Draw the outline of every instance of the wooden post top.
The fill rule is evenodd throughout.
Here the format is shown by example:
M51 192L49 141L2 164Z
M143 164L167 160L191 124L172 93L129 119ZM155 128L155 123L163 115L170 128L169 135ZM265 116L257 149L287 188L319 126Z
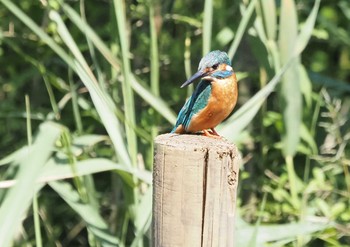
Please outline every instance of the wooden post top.
M218 247L225 246L232 247L234 243L234 228L236 197L238 179L239 163L238 152L236 146L223 139L217 139L199 135L173 134L159 135L155 140L155 149L153 179L153 243L155 247Z
M209 137L199 135L189 134L174 134L170 133L157 136L155 140L155 144L165 145L180 149L194 148L198 147L203 148L210 148L211 150L228 151L233 152L234 155L237 155L238 152L236 146L224 139L209 138Z

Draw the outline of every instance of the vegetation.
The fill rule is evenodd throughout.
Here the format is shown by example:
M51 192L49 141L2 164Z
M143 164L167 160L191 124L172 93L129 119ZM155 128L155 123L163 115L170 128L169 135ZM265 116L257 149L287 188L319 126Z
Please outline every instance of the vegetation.
M237 144L242 154L237 225L238 246L350 246L350 146L349 114L350 100L350 3L346 0L329 1L271 0L213 1L158 1L144 0L134 1L112 0L108 1L20 0L0 0L1 27L0 32L0 167L0 246L150 246L151 201L152 139L159 134L169 132L176 119L176 114L193 88L187 90L178 88L195 70L202 55L213 49L227 50L239 79L239 105L231 117L217 129L227 139Z

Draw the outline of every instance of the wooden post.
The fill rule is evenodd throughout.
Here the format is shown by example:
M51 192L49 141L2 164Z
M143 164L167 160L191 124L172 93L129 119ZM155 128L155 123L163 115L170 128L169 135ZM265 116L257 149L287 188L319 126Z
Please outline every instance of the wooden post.
M165 134L157 137L155 141L155 152L153 178L153 247L234 247L234 232L236 193L238 181L239 162L238 153L235 145L223 140L194 135Z

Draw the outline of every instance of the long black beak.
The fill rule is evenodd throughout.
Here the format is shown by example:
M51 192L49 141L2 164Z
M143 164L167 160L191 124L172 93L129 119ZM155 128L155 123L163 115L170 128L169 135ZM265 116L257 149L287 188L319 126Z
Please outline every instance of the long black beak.
M181 85L181 89L182 88L194 82L196 79L201 78L209 74L207 73L209 72L204 72L200 70L198 71L193 75L184 83Z

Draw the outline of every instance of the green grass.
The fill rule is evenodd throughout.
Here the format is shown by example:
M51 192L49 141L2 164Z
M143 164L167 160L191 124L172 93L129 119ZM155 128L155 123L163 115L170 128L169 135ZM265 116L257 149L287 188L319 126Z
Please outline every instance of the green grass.
M0 31L0 59L2 66L0 74L0 150L0 246L150 246L150 230L152 205L152 140L157 134L169 132L176 119L176 114L193 88L184 91L178 87L196 70L201 56L211 50L220 49L228 52L239 80L239 104L234 113L217 129L225 138L237 144L243 156L240 179L237 227L238 246L310 246L349 246L350 197L349 148L349 119L350 38L348 27L350 5L344 0L329 2L276 1L272 0L228 1L162 2L158 1L130 2L115 0L107 2L69 1L18 1L0 0L2 24Z

